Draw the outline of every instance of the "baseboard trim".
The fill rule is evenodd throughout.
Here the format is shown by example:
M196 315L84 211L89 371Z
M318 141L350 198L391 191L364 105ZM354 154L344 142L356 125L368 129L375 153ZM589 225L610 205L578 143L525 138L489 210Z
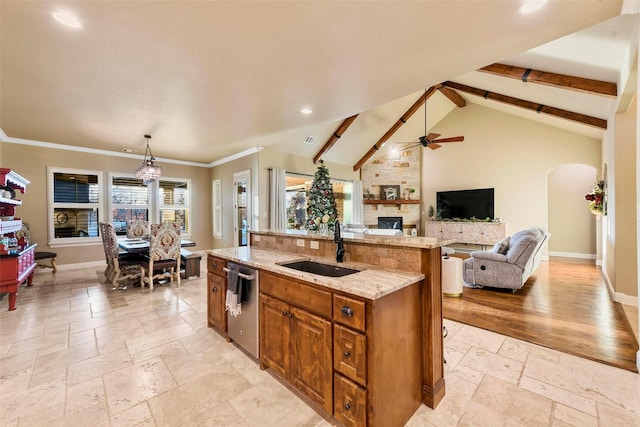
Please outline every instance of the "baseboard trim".
M622 304L631 306L638 307L638 296L631 296L623 293L617 292L612 288L611 282L607 274L606 270L602 269L602 274L609 293L611 299L615 302L621 303Z
M624 293L614 292L614 296L613 299L614 301L622 304L631 306L638 307L638 297L625 294Z
M596 254L578 253L571 252L553 251L549 251L549 256L560 257L570 258L589 259L595 260L596 258Z

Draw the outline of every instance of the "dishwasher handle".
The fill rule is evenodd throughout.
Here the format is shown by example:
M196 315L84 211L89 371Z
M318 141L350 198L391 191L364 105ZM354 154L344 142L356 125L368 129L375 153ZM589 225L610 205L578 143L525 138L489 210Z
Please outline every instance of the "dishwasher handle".
M255 279L255 275L247 275L242 273L238 273L238 277L240 277L246 280L253 280ZM225 267L224 266L223 271L228 272L232 271L229 268Z

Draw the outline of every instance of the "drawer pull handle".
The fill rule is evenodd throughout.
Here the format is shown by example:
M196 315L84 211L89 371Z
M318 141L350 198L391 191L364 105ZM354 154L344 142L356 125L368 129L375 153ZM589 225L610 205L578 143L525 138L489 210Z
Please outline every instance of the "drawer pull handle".
M293 313L290 312L286 315L290 318L293 318Z
M347 410L350 410L351 408L351 407L350 403L346 403L344 407L346 411Z
M213 268L217 268L217 262L213 262L212 264Z
M344 353L343 353L345 357L349 357L351 353L348 351L344 351Z
M343 306L341 310L342 314L352 317L353 315L353 309L348 306Z
M287 316L287 312L285 311L283 311L282 314L285 318Z
M218 288L217 290L217 287L213 287L212 290L212 292L217 292Z

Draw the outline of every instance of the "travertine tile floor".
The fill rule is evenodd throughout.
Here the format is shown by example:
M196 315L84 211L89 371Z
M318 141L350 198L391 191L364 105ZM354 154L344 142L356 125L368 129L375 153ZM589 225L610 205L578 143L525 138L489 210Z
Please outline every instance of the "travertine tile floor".
M103 271L93 268L36 274L33 287L20 289L17 311L6 312L6 298L0 302L0 423L6 426L324 426L331 425L234 346L206 327L206 272L201 278L184 281L179 289L165 285L156 287L153 293L131 287L124 292L113 291L103 281ZM640 426L640 375L547 349L461 324L445 321L448 331L445 346L446 397L435 411L422 405L409 422L408 426Z

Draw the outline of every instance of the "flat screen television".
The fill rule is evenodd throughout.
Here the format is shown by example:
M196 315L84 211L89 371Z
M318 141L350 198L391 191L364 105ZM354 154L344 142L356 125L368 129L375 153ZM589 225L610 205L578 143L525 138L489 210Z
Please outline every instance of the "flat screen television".
M483 189L478 189L451 191L445 191L437 192L437 216L441 219L469 219L473 218L494 220L494 188L485 188Z

